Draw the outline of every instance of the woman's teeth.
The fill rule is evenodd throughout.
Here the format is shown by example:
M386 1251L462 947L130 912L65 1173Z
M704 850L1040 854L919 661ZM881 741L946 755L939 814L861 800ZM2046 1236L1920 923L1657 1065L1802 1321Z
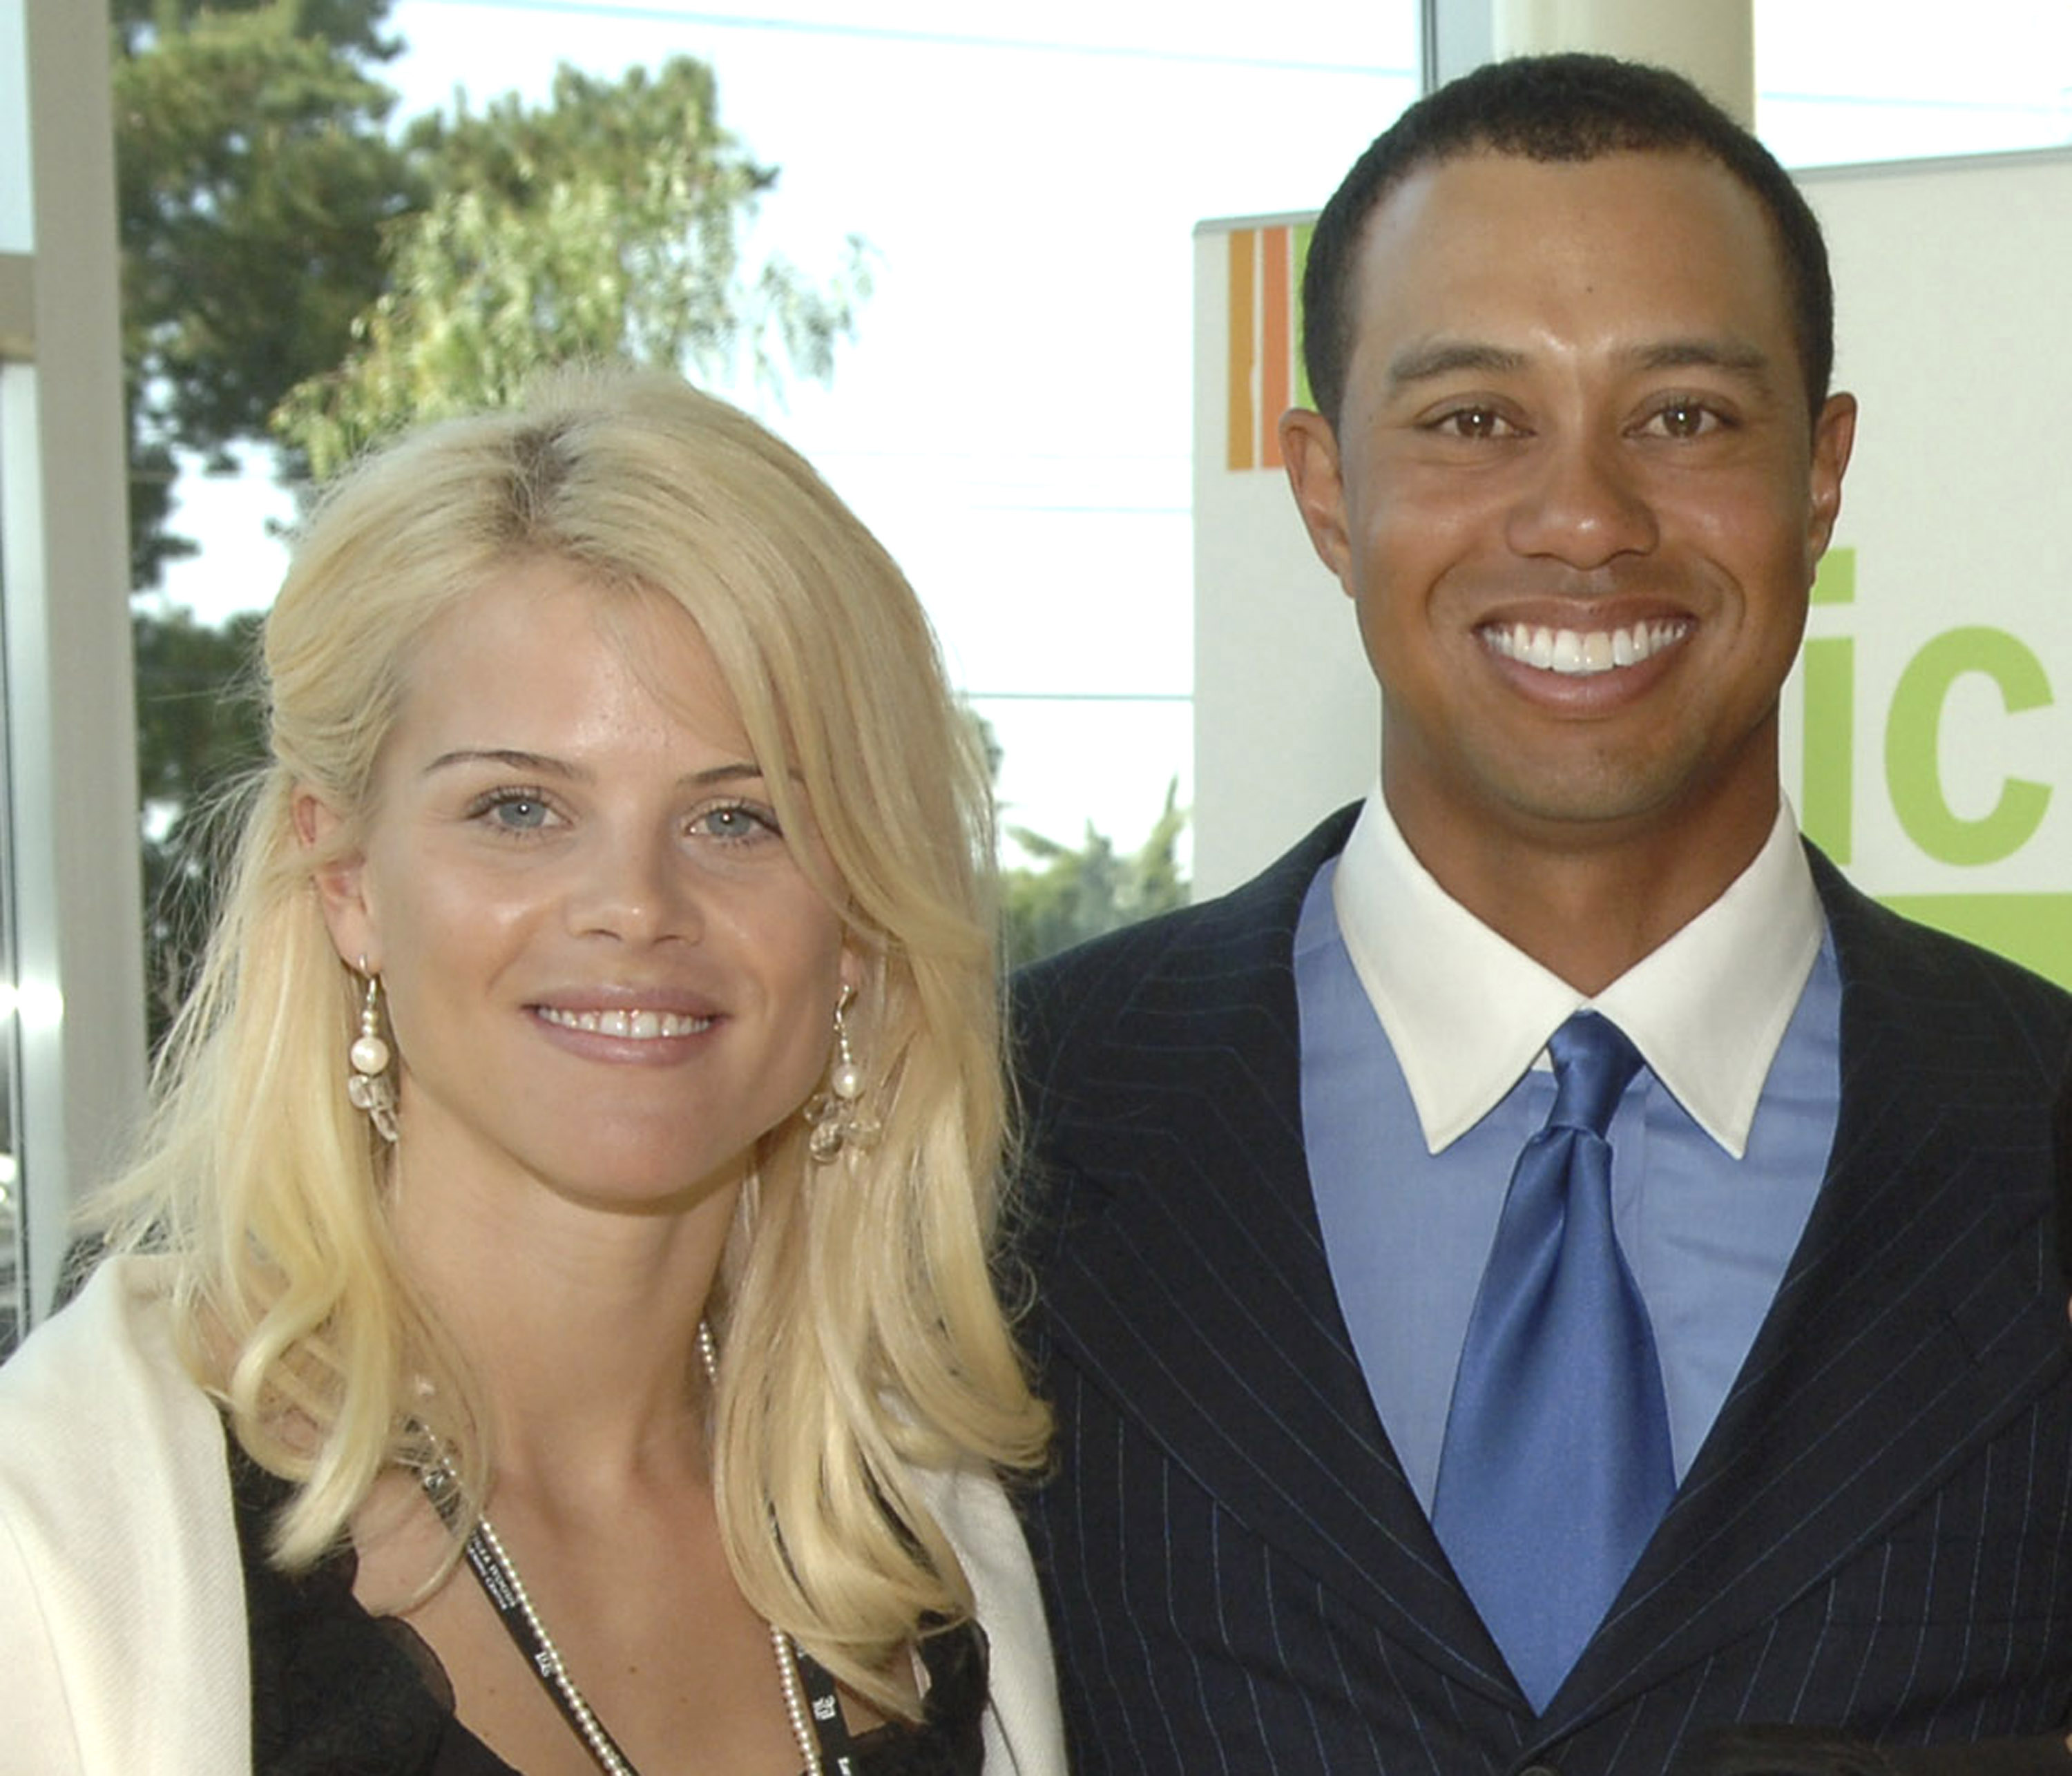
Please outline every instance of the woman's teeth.
M632 1010L575 1011L543 1006L538 1009L542 1020L569 1029L617 1038L644 1040L693 1034L709 1026L712 1019L663 1011Z

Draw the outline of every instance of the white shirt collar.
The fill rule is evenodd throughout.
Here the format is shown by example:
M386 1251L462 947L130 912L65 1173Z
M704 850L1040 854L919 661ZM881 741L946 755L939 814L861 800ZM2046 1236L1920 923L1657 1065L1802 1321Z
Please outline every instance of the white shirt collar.
M1577 1009L1596 1008L1629 1035L1655 1075L1712 1139L1737 1159L1743 1155L1765 1079L1822 943L1825 919L1789 804L1784 802L1764 848L1717 900L1593 998L1580 993L1462 907L1424 870L1402 838L1376 784L1340 857L1332 887L1338 923L1354 965L1400 1062L1430 1152L1439 1153L1482 1118L1544 1054L1548 1037Z

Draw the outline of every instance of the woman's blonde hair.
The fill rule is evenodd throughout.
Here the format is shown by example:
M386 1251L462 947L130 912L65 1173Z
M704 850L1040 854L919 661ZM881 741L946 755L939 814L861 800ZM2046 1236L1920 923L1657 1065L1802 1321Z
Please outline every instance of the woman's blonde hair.
M331 1549L382 1470L448 1449L478 1509L494 1465L479 1390L399 1261L384 1205L383 1149L344 1094L360 985L332 951L313 877L357 843L417 641L441 613L516 564L545 557L572 565L601 598L667 597L694 621L730 689L787 832L817 828L865 980L851 1019L881 1135L868 1153L812 1162L798 1114L763 1137L722 1264L711 1314L723 1355L710 1432L716 1497L734 1572L748 1600L855 1688L898 1708L883 1672L926 1619L969 1610L964 1576L908 1476L911 1466L1032 1466L1047 1434L992 1285L1004 1131L987 774L973 724L951 697L928 624L896 565L801 458L742 413L669 377L613 372L560 376L515 409L430 427L360 464L320 501L265 628L272 758L249 791L235 865L200 977L162 1057L142 1154L100 1211L114 1244L169 1251L183 1344L254 1458L300 1483L276 1529L276 1558L297 1568ZM298 838L293 810L302 791L346 816L319 845Z

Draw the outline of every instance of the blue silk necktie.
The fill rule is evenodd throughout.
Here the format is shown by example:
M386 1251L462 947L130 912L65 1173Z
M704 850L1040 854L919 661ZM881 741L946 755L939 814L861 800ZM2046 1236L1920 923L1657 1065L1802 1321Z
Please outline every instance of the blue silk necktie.
M1441 1453L1432 1519L1441 1543L1529 1700L1542 1712L1605 1614L1667 1506L1675 1483L1660 1367L1649 1318L1615 1236L1610 1196L1612 1150L1605 1136L1620 1097L1642 1063L1618 1027L1587 1011L1572 1017L1550 1039L1557 1091L1548 1124L1527 1142L1515 1167L1461 1355Z

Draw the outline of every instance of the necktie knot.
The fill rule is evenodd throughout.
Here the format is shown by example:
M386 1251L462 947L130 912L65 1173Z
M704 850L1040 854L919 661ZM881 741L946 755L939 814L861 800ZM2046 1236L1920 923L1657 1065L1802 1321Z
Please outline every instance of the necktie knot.
M1574 1013L1548 1038L1556 1081L1556 1097L1547 1126L1587 1130L1601 1139L1606 1135L1617 1103L1642 1063L1638 1050L1617 1026L1594 1011Z

